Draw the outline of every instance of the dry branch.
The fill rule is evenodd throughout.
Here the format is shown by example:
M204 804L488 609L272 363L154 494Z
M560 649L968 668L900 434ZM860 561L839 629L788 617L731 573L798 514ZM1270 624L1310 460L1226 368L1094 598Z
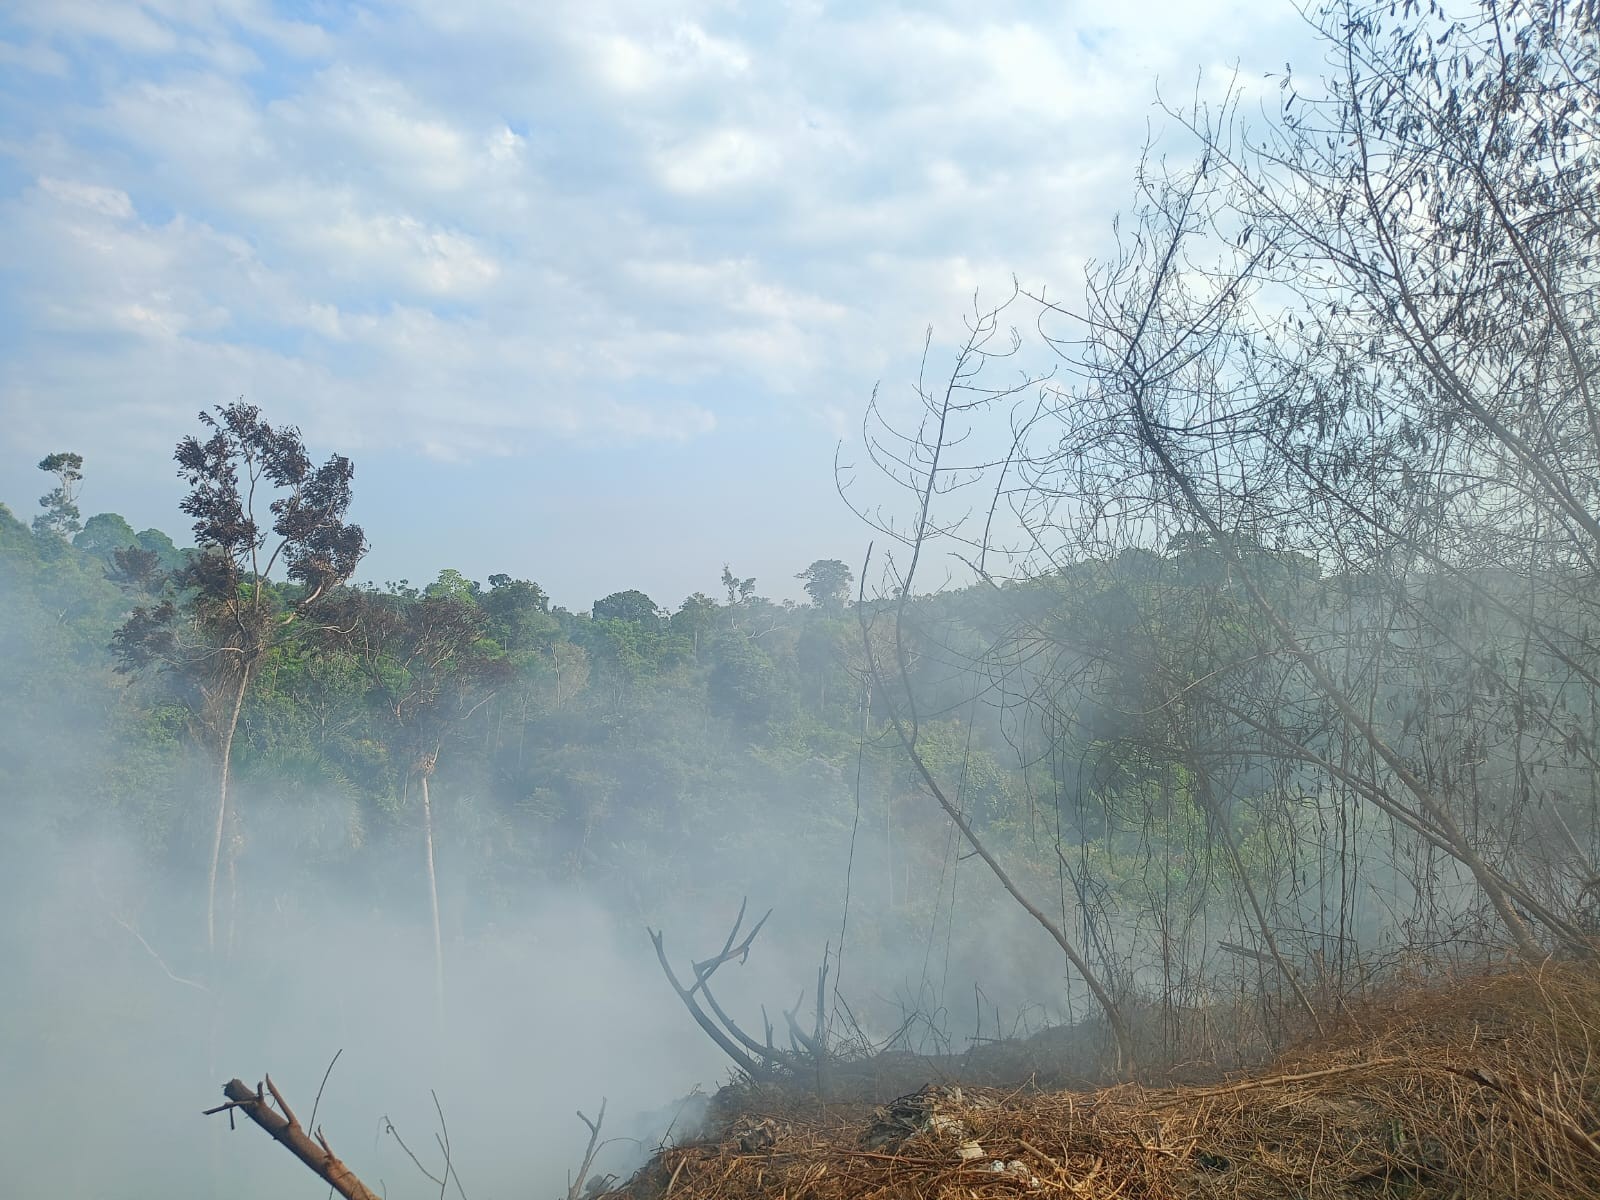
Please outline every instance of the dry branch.
M224 1085L223 1090L229 1102L206 1111L204 1115L240 1110L347 1200L379 1200L377 1194L372 1191L337 1157L320 1129L314 1130L314 1140L303 1128L269 1075L265 1081L265 1090L270 1093L270 1102L260 1086L253 1090L237 1077Z
M600 1136L605 1116L607 1101L604 1097L596 1118L592 1121L580 1109L576 1114L589 1130L590 1134L585 1153L577 1175L573 1179L568 1189L567 1200L580 1200L588 1174L600 1144Z
M664 933L647 928L663 971L672 987L699 1026L747 1076L758 1079L770 1078L776 1068L795 1071L803 1061L800 1056L786 1054L772 1046L770 1024L767 1029L767 1041L763 1043L748 1035L722 1008L711 991L709 981L717 969L726 962L747 959L754 939L771 915L770 908L741 940L739 936L748 903L744 900L721 951L712 957L692 964L694 982L685 987L671 966L664 948ZM706 1007L700 1006L702 996Z

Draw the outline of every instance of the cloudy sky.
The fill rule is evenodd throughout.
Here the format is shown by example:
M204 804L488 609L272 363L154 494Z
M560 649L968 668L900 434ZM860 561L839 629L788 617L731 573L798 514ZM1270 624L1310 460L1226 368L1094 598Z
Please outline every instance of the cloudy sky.
M632 585L673 607L691 590L715 591L724 560L773 597L799 594L792 575L819 556L858 560L868 537L833 493L833 446L851 435L874 383L903 396L928 322L950 340L974 289L1000 296L1013 278L1068 291L1125 202L1157 88L1180 96L1238 64L1256 81L1307 47L1290 0L1184 0L952 4L497 0L8 0L0 12L0 498L26 519L46 482L33 466L45 452L74 448L87 458L83 507L183 534L169 454L200 408L242 397L303 430L315 458L337 449L357 462L357 514L374 544L362 578L430 580L441 568L532 577L572 608Z

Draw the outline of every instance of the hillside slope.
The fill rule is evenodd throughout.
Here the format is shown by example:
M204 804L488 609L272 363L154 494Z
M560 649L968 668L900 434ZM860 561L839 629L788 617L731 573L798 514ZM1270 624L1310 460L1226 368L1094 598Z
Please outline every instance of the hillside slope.
M1131 1084L1073 1092L932 1085L884 1106L829 1104L763 1089L724 1093L720 1128L702 1141L664 1149L616 1194L622 1200L838 1200L1071 1196L1090 1200L1213 1197L1365 1198L1526 1197L1568 1200L1600 1194L1600 973L1551 964L1537 971L1511 971L1412 986L1346 1011L1325 1036L1294 1049L1263 1070L1206 1087L1154 1088Z

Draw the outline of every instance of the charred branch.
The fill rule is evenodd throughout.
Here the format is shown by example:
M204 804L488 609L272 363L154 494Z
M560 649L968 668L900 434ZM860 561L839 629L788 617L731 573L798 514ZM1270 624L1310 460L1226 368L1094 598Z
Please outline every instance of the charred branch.
M697 1024L744 1074L756 1079L769 1079L776 1072L798 1073L805 1065L806 1053L797 1045L792 1053L779 1050L773 1044L773 1028L763 1009L764 1041L752 1037L726 1012L711 991L710 980L718 968L729 961L746 961L755 938L771 915L770 909L743 937L739 936L747 910L747 900L741 902L740 910L721 950L710 958L692 963L693 982L685 986L673 969L664 950L664 932L648 929L658 960L669 983ZM824 1045L821 1037L811 1040L805 1049ZM793 1014L787 1014L790 1024L794 1028Z

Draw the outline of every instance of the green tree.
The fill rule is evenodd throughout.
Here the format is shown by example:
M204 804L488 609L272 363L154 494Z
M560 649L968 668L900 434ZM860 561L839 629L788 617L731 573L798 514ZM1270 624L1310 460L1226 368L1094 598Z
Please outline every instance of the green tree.
M714 652L715 658L707 684L707 698L713 710L728 718L738 727L747 731L762 727L779 712L783 703L784 682L776 664L752 639L736 633L727 633L717 641Z
M544 649L559 632L559 623L551 613L549 597L540 586L529 580L513 578L505 574L489 575L490 592L479 596L478 602L489 619L488 631L508 653L513 654Z
M4 556L9 567L14 571L19 560L37 558L38 548L27 527L4 504L0 504L0 555Z
M813 618L802 630L796 643L796 664L802 677L815 691L819 713L826 708L830 686L836 688L836 694L843 694L852 680L848 670L852 651L856 650L860 640L860 630L847 621Z
M313 467L296 427L271 427L256 408L241 401L198 416L209 436L183 438L174 453L179 475L191 488L179 507L192 518L198 552L165 579L165 595L137 607L112 637L120 671L161 671L190 710L218 765L217 801L207 882L206 935L208 950L215 951L217 877L230 816L229 799L233 747L246 697L260 664L293 623L349 578L367 549L362 529L344 520L352 497L353 466L335 453L320 467ZM299 592L284 606L268 580L279 565Z
M34 518L33 527L35 534L65 540L80 529L79 510L75 502L82 479L83 456L72 452L59 452L48 455L38 463L38 469L56 477L57 485L39 499L39 504L45 511Z
M702 640L714 630L719 607L712 598L697 592L684 600L679 609L670 619L671 628L674 633L689 639L697 655L701 650Z
M448 568L441 570L436 580L424 589L424 595L448 597L468 601L475 601L481 593L481 587L477 582L467 578L458 570Z
M850 587L854 577L850 568L842 560L816 560L803 571L796 575L796 579L805 581L804 588L815 606L830 615L841 615L849 598Z
M595 620L619 620L659 628L661 624L661 609L642 591L631 589L614 593L594 602L591 613Z
M753 597L756 585L756 577L740 578L732 573L730 565L726 563L722 567L721 581L727 593L729 607L748 601Z
M75 547L109 563L117 550L138 545L137 535L124 518L115 513L101 513L91 517L72 540Z
M169 572L174 571L183 565L186 552L179 549L167 534L153 527L139 532L136 536L137 545L142 549L154 555L157 563L162 570Z

